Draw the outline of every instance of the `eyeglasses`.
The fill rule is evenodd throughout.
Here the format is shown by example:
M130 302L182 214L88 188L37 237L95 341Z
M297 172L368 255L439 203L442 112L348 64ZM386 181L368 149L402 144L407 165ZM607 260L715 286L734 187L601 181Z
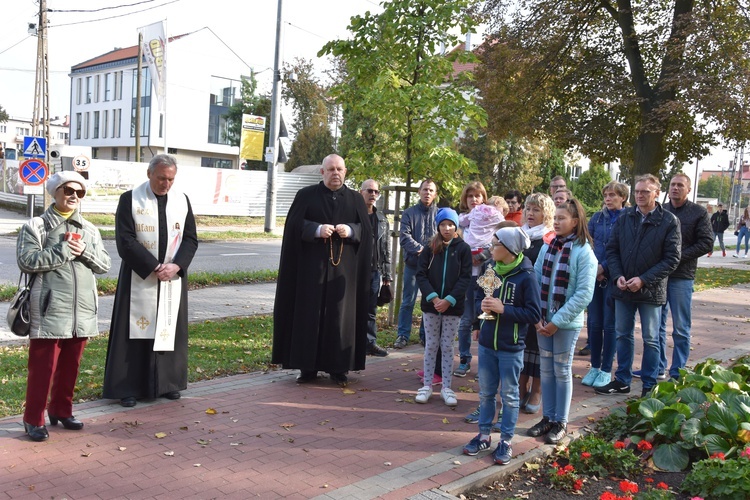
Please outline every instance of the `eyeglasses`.
M72 187L65 185L67 186L62 186L57 189L63 189L64 195L67 196L71 196L75 193L79 199L83 199L85 197L86 191L87 190L81 189L77 190L72 188Z
M653 191L651 190L636 190L634 191L635 195L647 196Z
M368 188L364 190L369 194L379 195L380 194L380 190Z
M567 186L564 184L559 184L557 185L551 185L551 188L557 189L564 188Z

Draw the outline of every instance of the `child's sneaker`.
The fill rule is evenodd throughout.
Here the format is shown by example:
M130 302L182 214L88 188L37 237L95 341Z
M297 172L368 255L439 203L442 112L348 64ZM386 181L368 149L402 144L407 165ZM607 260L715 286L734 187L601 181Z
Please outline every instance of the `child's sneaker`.
M427 403L431 396L433 392L431 386L424 386L419 389L415 398L415 402L422 404Z
M491 437L486 440L481 440L481 434L479 434L471 440L463 449L463 454L470 456L475 456L481 451L485 451L489 449L491 445Z
M474 410L464 418L464 422L471 424L477 424L479 418L480 408L478 405L475 410Z
M600 371L600 369L592 367L589 371L583 378L581 383L585 386L592 386L598 375Z
M594 388L603 387L607 385L611 382L611 373L602 371L600 370L597 376L592 385Z
M454 407L458 405L457 399L453 390L449 388L443 388L441 391L442 398L447 406ZM430 387L430 393L432 392Z
M505 465L509 463L512 457L512 448L510 443L502 440L492 455L494 462L499 465Z

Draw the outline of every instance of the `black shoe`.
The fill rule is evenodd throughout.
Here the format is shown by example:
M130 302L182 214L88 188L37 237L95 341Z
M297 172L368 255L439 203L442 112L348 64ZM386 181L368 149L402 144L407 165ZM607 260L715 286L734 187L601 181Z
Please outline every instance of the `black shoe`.
M177 400L181 398L181 395L179 391L171 391L162 395L162 397L163 397L170 400Z
M135 407L137 402L135 397L125 397L127 398L122 398L120 402L121 406L126 407Z
M551 444L555 445L559 443L567 434L567 428L566 424L558 422L554 422L546 436L545 441L547 444Z
M527 435L534 437L538 437L545 434L549 433L552 428L553 424L550 422L548 417L543 417L543 419L539 422L533 426L527 431Z
M350 382L346 374L347 373L329 373L330 378L333 382L342 387L346 387L349 383Z
M629 394L630 392L630 386L623 383L616 379L604 386L594 388L595 392L602 395Z
M590 348L587 346L586 346L578 351L578 355L583 356L589 356L591 351L590 352Z
M31 440L38 442L48 440L49 436L46 426L34 426L23 421L25 431Z
M49 418L51 425L57 425L58 421L60 421L65 429L72 430L81 430L84 426L84 424L73 416L64 418L56 417L49 415Z
M296 381L298 384L302 384L312 382L316 380L318 376L317 371L312 371L300 370L300 374L297 376Z
M384 348L380 346L375 343L369 343L367 349L367 354L373 356L380 357L384 357L388 356L388 351Z
M643 387L642 390L641 394L641 398L648 396L653 388L649 388Z

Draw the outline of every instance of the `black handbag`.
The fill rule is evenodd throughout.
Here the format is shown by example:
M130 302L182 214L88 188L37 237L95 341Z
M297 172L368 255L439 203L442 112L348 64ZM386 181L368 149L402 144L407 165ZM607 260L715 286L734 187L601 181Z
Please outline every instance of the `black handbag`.
M27 274L21 273L19 280L18 290L12 299L8 310L6 318L9 329L16 335L22 337L28 336L30 332L30 307L31 287L36 276L34 273L30 280ZM23 280L23 287L21 283Z
M390 284L383 284L380 289L377 301L377 305L380 306L390 303L393 299L393 295L392 290Z

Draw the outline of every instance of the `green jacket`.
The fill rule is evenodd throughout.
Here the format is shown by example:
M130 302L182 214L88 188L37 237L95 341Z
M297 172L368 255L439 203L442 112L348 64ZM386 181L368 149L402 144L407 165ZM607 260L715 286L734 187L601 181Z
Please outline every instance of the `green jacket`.
M30 339L50 339L98 336L97 314L98 298L95 274L105 274L109 269L112 262L104 246L98 229L86 220L76 211L67 220L54 211L54 203L39 217L35 217L22 227L17 240L17 262L21 271L36 275L32 287L30 303L31 319ZM80 233L86 246L82 255L75 258L64 238L66 232Z

